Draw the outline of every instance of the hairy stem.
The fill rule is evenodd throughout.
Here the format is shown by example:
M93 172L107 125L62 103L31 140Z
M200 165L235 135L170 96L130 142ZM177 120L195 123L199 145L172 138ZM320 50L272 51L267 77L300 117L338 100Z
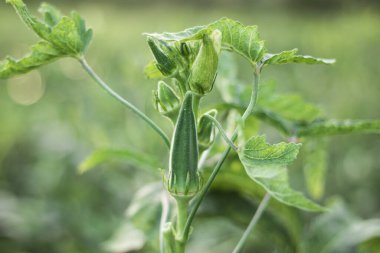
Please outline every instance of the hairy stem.
M196 213L212 184L220 170L223 164L232 148L228 146L223 153L220 159L214 168L208 180L197 198L194 202L193 208L191 210L189 214L188 220L187 220L183 235L184 240L187 240L192 223ZM248 117L252 113L257 101L258 93L258 89L260 78L260 69L261 68L257 67L254 76L254 80L252 92L250 102L248 106L241 119L243 124ZM238 129L235 130L231 138L232 142L234 142L238 135Z
M146 115L142 112L140 110L127 100L122 97L112 89L110 87L107 83L103 81L89 65L86 60L86 59L82 57L79 61L86 72L91 76L93 80L99 84L106 92L112 96L121 103L127 107L143 120L157 133L158 133L168 148L170 148L170 143L169 139L161 128Z
M251 221L240 240L235 248L232 253L241 253L247 240L249 236L253 230L258 221L266 208L269 202L271 197L269 193L267 193L264 197L254 215Z
M205 117L209 118L218 129L220 134L221 134L226 143L232 148L236 151L238 149L233 142L227 135L219 121L213 117L209 115L205 115Z
M169 207L170 209L168 197L165 191L162 194L161 204L162 202L162 210L160 224L160 253L165 253L165 245L164 243L165 239L164 235L165 231L165 228L167 221L169 213Z

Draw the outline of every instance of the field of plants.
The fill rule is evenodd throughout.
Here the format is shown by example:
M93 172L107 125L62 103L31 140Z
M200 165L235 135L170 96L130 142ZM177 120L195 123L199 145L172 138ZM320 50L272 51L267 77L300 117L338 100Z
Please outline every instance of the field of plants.
M22 7L21 0L0 1L0 253L155 253L210 253L380 253L380 9L375 1L365 1L359 4L354 1L313 1L309 6L299 1L260 1L255 4L248 1L205 1L185 2L167 1L151 3L135 1L49 1L67 16L74 9L94 32L84 60L62 46L59 52L67 56L35 69L18 70L5 64L8 54L18 59L29 53L32 46L41 40L54 46L61 45L34 27L29 30L11 6ZM95 75L99 76L122 97L132 103L161 128L170 147L170 153L160 135L138 116L100 88ZM178 43L180 49L175 57L176 73L167 62L160 65L159 51ZM46 24L54 27L61 18L47 5L42 6ZM206 194L205 189L217 163L222 160L221 169ZM38 16L39 1L24 1L33 15ZM160 34L164 32L177 32L200 25L205 25L182 34ZM192 178L178 179L183 171L176 171L179 166ZM193 151L190 141L192 134L199 143ZM260 39L255 40L256 32L251 25L257 25ZM261 43L265 43L268 54L261 53ZM208 53L203 65L200 52ZM252 229L245 230L251 221ZM235 34L241 34L238 43ZM258 220L251 220L256 213Z

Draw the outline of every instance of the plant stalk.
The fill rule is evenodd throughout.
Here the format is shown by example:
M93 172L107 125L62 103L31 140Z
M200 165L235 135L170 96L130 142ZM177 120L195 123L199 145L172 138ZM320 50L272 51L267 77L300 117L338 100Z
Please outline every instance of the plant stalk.
M86 72L90 75L93 80L97 83L109 94L121 103L127 107L131 110L151 127L162 139L168 148L170 148L170 143L169 139L161 128L146 115L131 103L127 100L122 97L111 88L110 87L107 83L103 81L89 65L84 57L83 57L79 59L79 61Z
M261 202L254 215L251 221L240 240L235 248L232 253L241 253L248 238L251 233L255 227L258 221L261 217L264 211L269 203L271 197L269 193L266 193L266 194Z
M214 168L208 180L197 198L195 199L193 207L190 212L185 227L182 237L187 241L189 234L190 228L196 213L212 184L220 170L223 164L232 148L229 146L227 146L220 159ZM258 95L258 90L260 78L260 68L256 67L254 75L254 79L253 88L251 94L251 98L248 106L242 117L241 121L243 124L251 113L252 113L257 101ZM238 135L238 129L236 128L231 138L231 141L234 142Z

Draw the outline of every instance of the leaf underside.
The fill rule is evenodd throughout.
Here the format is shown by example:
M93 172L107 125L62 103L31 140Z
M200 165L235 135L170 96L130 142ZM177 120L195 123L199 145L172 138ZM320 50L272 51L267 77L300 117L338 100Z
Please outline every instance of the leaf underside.
M145 154L137 152L133 150L123 149L100 149L95 151L86 158L80 165L78 169L79 173L84 173L107 161L114 160L120 160L125 161L133 165L136 165L144 168L155 169L158 163L155 159Z
M285 204L309 211L322 211L325 209L308 199L301 193L290 188L288 180L288 176L286 166L295 160L301 145L293 143L281 143L273 145L267 144L264 136L258 136L250 139L241 150L239 153L239 157L246 171L250 178L261 186L277 200Z

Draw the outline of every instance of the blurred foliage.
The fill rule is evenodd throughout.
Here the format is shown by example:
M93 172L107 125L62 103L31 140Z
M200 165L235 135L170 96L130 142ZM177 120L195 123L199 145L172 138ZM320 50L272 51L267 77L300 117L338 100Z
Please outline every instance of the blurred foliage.
M137 220L123 214L138 188L161 178L160 172L152 173L139 167L140 163L128 163L118 160L100 164L98 168L83 175L76 173L80 162L94 150L128 150L132 148L153 156L161 168L167 167L167 154L160 141L147 126L96 87L72 60L64 60L22 77L0 82L0 253L52 253L107 252L104 242L113 237L120 225ZM299 92L306 100L320 105L324 115L339 119L350 118L379 119L380 78L378 74L380 63L380 13L372 7L379 1L306 1L258 1L224 1L219 5L220 1L200 1L183 4L167 1L152 3L145 1L56 1L57 5L65 10L75 9L82 13L89 26L94 29L94 40L89 49L89 61L115 88L142 108L166 129L171 128L170 122L163 120L155 113L151 104L151 92L157 84L144 78L143 69L150 57L142 32L181 30L186 27L208 23L223 16L237 19L247 24L257 24L270 50L275 52L295 47L314 55L321 55L339 60L334 67L289 65L269 67L263 74L264 82L276 81L280 92ZM343 214L341 208L335 209L342 222L333 229L364 224L370 218L371 231L377 231L375 219L380 217L380 164L379 150L380 137L375 135L336 136L329 142L326 176L326 182L316 182L327 186L324 194L319 191L314 194L324 202L338 194L346 204ZM205 249L215 252L230 252L255 209L263 193L249 179L248 183L233 171L242 169L236 162L237 157L232 157L225 167L230 169L222 173L202 208L193 237L194 243L190 245L189 252L200 252ZM318 226L335 215L314 217L318 214L303 213L273 201L247 248L247 252L272 252L275 245L284 252L301 252L313 238L318 238ZM0 57L10 54L21 57L28 51L28 46L38 40L26 30L10 7L0 2ZM380 239L363 240L363 243L342 252L379 253ZM292 183L297 189L304 190L301 160L290 172ZM245 65L241 65L238 72L242 80L249 83L251 76ZM268 126L265 132L269 140L277 141L282 138ZM213 100L218 101L218 94L214 91ZM358 233L365 235L367 226Z

